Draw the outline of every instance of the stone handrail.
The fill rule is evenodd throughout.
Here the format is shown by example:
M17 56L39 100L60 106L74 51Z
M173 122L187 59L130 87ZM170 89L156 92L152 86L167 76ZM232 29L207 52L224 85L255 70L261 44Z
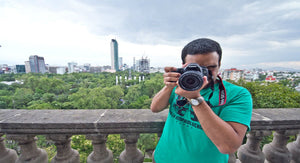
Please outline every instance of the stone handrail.
M58 152L51 162L79 162L79 153L70 147L71 135L87 135L87 139L92 140L94 150L89 156L87 162L91 163L100 162L113 162L111 151L107 149L105 143L108 134L121 134L121 138L125 140L125 149L121 154L119 158L119 162L143 162L143 155L136 145L140 133L161 133L169 110L158 113L153 113L149 110L145 109L120 109L78 110L24 110L0 109L0 163L5 162L28 162L33 163L48 162L47 153L36 146L36 135L46 135L47 139L54 141ZM300 124L300 108L295 108L291 109L254 109L251 124L251 130L247 135L247 142L240 147L237 153L238 159L231 155L229 162L260 162L293 163L300 162L300 142L299 138ZM5 148L3 135L6 135L5 139L17 141L20 148L21 154L18 156L14 150ZM264 146L262 150L259 148L260 142L264 136L272 135L272 130L274 138L272 142ZM287 141L290 135L298 135L297 140L287 145Z

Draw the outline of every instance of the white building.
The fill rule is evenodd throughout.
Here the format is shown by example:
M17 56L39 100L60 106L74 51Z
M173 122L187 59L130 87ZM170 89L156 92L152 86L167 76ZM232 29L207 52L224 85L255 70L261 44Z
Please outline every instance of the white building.
M232 69L225 69L222 73L221 75L224 80L230 79L228 80L238 81L239 79L243 79L243 72L244 72L243 70L239 70L235 68L230 68Z
M57 70L57 74L65 74L66 72L66 67L57 67L56 72Z
M73 62L69 62L68 65L68 73L71 73L76 72L75 69L77 65L77 63Z

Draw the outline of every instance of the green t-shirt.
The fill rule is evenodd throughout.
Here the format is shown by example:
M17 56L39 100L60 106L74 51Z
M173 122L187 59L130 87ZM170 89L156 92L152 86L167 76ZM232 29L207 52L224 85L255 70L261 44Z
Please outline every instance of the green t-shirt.
M170 96L169 103L170 103L169 114L165 124L163 132L155 151L154 158L156 163L228 163L228 154L222 154L206 135L201 126L190 104L180 107L175 103L178 97L175 93L175 88ZM215 85L215 92L209 102L213 105L212 109L219 117L225 121L231 121L246 125L250 130L250 124L252 112L252 99L250 94L247 89L232 84L225 81L223 81L227 96L226 104L219 107L219 83ZM209 96L212 91L209 87L205 89L201 90L200 94L204 97L205 100L208 100Z

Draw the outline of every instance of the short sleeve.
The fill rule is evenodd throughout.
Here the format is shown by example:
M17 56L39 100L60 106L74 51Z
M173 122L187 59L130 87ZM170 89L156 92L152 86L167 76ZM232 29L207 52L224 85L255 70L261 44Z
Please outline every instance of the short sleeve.
M248 128L248 130L250 130L250 126L252 113L252 107L253 107L251 94L249 92L247 89L240 87L239 86L240 90L238 92L236 89L231 97L231 98L225 105L220 114L220 118L226 121L236 122L247 126Z

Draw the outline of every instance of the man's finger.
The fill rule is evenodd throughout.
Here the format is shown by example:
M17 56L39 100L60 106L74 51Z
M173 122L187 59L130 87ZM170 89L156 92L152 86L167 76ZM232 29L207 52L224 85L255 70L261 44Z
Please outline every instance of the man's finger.
M165 72L169 72L176 71L178 69L174 67L166 67L164 68Z

